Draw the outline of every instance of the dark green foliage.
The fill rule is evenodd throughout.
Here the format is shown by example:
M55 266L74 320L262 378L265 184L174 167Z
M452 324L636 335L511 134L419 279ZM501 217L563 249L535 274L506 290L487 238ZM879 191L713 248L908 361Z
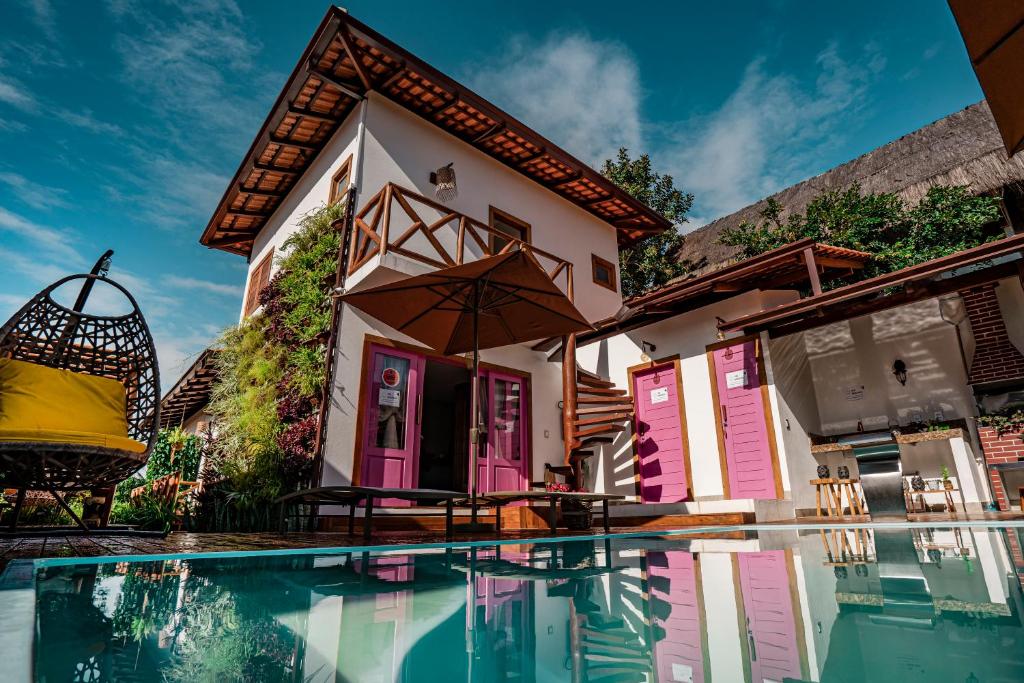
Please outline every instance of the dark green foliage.
M686 221L686 215L692 206L693 196L676 188L672 176L657 173L653 170L649 156L644 154L635 159L631 158L627 149L621 148L615 160L606 160L600 172L633 197L643 202L678 226ZM678 229L672 229L660 234L649 237L619 252L621 291L624 298L636 296L666 283L670 280L687 272L689 266L678 261L677 254L684 239Z
M962 186L934 186L916 207L909 208L900 197L891 193L864 194L858 185L845 190L826 191L811 201L803 213L793 213L783 218L784 208L775 199L769 199L757 222L745 222L733 229L724 229L720 238L723 244L741 247L741 256L749 258L800 239L811 238L818 242L870 252L874 257L863 272L863 277L872 277L963 250L1000 237L998 199L986 196L974 197Z
M198 524L204 528L263 528L266 524L264 509L273 498L304 483L309 478L317 412L325 377L326 342L332 315L330 292L336 272L340 236L331 223L344 215L344 202L322 208L304 217L295 233L285 241L276 275L261 295L262 312L223 333L216 362L218 378L213 387L209 409L219 430L208 455L209 471L203 473L209 489L199 498Z
M178 427L161 430L158 434L157 441L147 463L146 472L146 480L151 481L173 472L180 472L183 481L195 481L198 476L199 468L203 447L203 440L198 436L185 433Z

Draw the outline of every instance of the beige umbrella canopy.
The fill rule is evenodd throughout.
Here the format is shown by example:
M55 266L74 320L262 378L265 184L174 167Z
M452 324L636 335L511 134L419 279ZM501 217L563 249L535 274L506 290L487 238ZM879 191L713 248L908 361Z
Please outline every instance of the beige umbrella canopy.
M517 250L342 296L343 301L369 314L399 331L445 354L473 351L471 406L470 462L476 462L480 431L479 400L479 349L492 348L593 329L527 250ZM476 496L478 467L471 468L472 496Z
M1019 0L948 0L960 29L973 67L984 92L1010 157L1024 148L1024 3Z

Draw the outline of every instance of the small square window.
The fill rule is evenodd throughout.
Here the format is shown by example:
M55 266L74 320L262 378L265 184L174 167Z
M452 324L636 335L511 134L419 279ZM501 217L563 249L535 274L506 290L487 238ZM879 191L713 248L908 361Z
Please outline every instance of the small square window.
M530 225L501 210L492 207L490 209L489 221L490 225L495 231L490 234L489 245L492 254L498 254L511 240L504 237L506 236L525 243L530 243Z
M592 257L592 268L593 282L612 291L617 291L616 278L616 270L614 264L593 254Z
M329 203L334 204L343 199L350 185L352 156L350 155L334 174L331 181L330 188Z

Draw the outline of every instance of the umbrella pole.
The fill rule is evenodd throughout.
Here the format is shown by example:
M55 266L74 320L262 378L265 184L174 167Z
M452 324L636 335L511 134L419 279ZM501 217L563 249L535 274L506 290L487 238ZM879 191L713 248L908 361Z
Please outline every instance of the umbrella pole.
M475 527L477 523L477 499L480 437L479 400L479 350L478 321L479 317L478 284L474 282L472 321L473 347L470 411L471 415L470 446L471 476L471 525Z

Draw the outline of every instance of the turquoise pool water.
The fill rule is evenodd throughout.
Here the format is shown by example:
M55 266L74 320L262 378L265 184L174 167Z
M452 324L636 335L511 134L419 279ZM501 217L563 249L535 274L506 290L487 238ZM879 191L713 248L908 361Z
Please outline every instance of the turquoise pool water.
M95 562L59 560L12 564L0 583L0 652L6 665L2 680L79 681L342 681L346 682L505 681L677 682L768 681L1024 681L1023 527L967 526L945 528L872 526L843 529L775 528L716 530L706 535L629 536L594 540L444 547L378 552L373 549L221 557L149 558Z

